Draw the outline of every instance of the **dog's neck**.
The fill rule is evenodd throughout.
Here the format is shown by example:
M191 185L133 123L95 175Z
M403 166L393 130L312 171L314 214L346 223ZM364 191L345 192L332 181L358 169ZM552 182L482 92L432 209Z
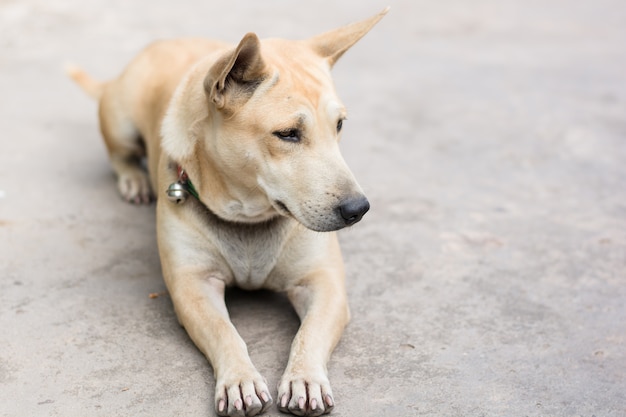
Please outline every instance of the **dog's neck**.
M237 198L237 195L226 188L218 187L214 190L207 184L203 184L202 182L192 181L188 172L181 164L173 163L171 167L176 170L177 183L181 185L193 198L215 216L225 222L229 222L249 224L262 223L282 215L272 207L249 199ZM195 178L208 178L201 173L192 172L191 175Z

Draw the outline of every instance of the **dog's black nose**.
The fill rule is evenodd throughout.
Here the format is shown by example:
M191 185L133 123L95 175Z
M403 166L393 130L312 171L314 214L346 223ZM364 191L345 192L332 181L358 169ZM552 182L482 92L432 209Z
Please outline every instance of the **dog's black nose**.
M367 199L363 195L358 197L350 199L343 201L339 207L339 211L347 226L357 223L369 209L370 205Z

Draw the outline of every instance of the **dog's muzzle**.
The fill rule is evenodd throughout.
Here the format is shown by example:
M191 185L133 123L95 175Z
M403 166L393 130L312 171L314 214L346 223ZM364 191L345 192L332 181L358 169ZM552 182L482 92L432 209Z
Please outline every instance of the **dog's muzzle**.
M339 202L339 204L329 211L324 211L320 206L320 210L313 210L309 211L308 215L298 212L296 214L289 209L282 201L274 200L274 206L278 212L285 216L292 217L306 227L311 230L319 232L326 232L335 231L354 224L361 220L370 207L368 200L364 196L360 195L356 197L347 198Z
M337 209L341 217L344 221L346 226L349 226L354 224L361 220L365 213L369 210L370 206L369 202L366 197L360 196L355 198L351 198L342 202Z

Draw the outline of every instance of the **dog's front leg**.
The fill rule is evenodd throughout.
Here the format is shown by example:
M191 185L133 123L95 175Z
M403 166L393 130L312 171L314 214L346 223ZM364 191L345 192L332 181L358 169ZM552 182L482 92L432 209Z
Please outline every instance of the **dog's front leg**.
M174 280L168 279L168 286L179 319L193 341L209 360L213 367L216 380L215 407L219 416L254 416L264 411L273 403L266 382L253 365L249 357L246 346L230 320L224 300L225 282L217 277L207 276L201 273L185 273L181 270Z
M301 415L317 416L331 411L335 405L327 374L326 364L349 319L349 313L342 269L337 271L325 269L307 278L288 290L288 295L301 320L301 326L293 341L288 364L278 387L278 406L281 411Z

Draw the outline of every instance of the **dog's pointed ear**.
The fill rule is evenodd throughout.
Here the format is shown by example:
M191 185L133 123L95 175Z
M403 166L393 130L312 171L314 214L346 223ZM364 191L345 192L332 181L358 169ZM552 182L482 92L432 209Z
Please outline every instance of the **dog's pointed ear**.
M308 40L309 43L315 52L322 57L327 59L328 64L332 67L341 56L360 39L377 23L386 15L390 8L389 6L377 14L367 19L333 30L318 35Z
M209 101L215 104L218 109L222 109L227 106L229 97L235 99L248 98L258 85L266 76L266 65L262 58L260 41L255 33L247 33L235 49L217 61L211 68L205 78L204 85Z

